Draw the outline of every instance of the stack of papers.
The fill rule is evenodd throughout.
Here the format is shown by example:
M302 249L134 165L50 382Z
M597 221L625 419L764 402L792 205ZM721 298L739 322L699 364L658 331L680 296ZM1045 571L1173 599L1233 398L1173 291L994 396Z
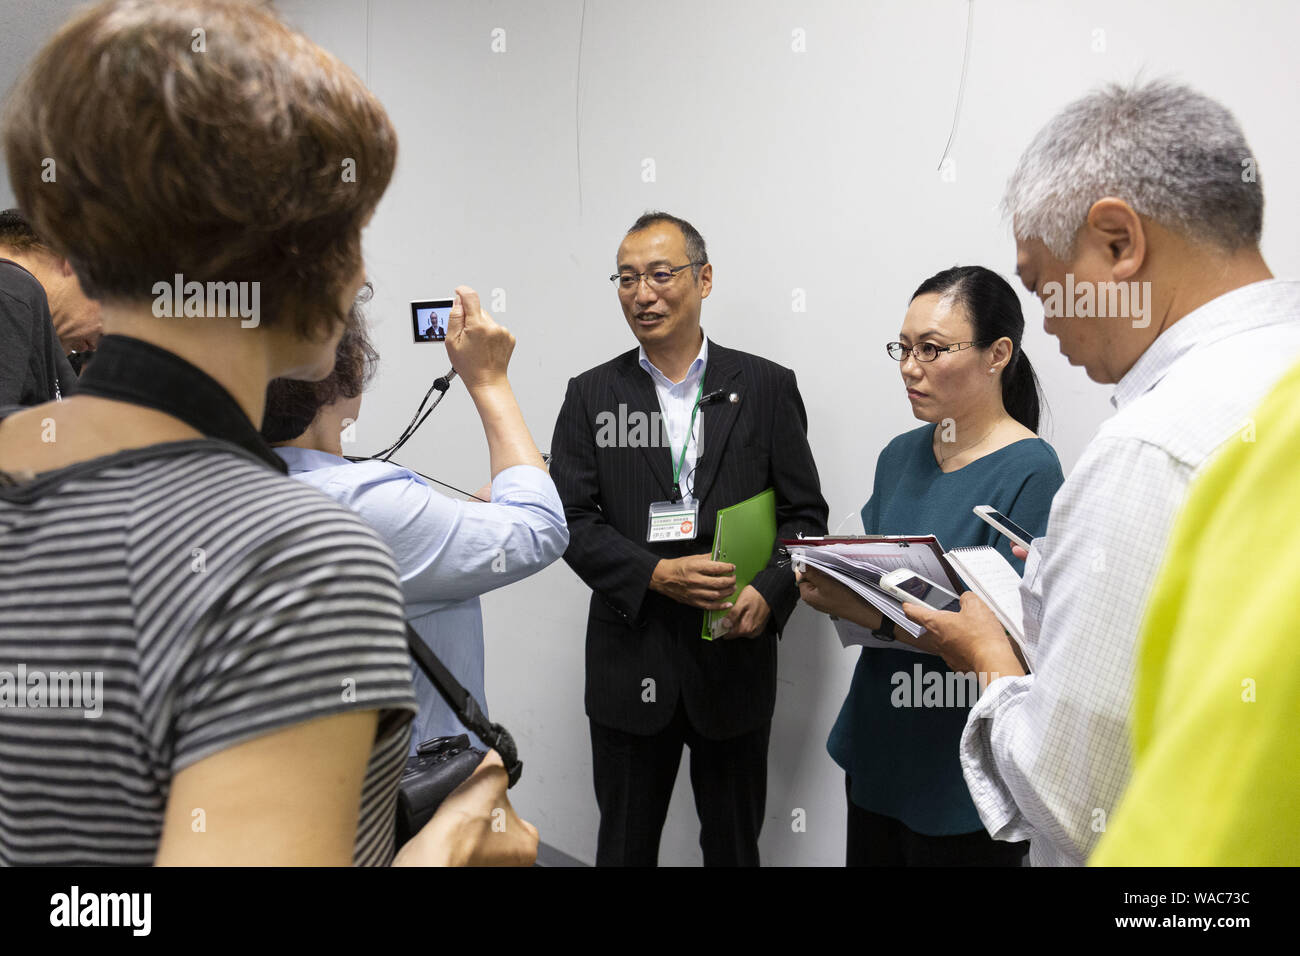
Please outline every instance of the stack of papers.
M924 629L907 618L900 601L879 588L881 576L896 570L908 569L956 593L961 591L942 559L942 548L933 536L916 537L832 538L799 539L782 542L796 570L805 566L819 570L843 584L895 623L899 629L914 638ZM887 642L872 638L865 628L842 621L845 626L838 629L844 643L869 643L874 646L905 647L906 641Z
M957 576L987 604L1029 661L1024 645L1023 614L1020 593L1021 576L998 550L988 546L957 548L945 554L934 536L830 538L796 539L781 541L796 569L802 566L818 569L843 584L890 619L905 633L916 638L924 628L907 619L901 602L878 588L882 575L904 567L958 594L966 589L957 583ZM835 622L842 644L918 650L905 639L882 641L861 626L849 621Z

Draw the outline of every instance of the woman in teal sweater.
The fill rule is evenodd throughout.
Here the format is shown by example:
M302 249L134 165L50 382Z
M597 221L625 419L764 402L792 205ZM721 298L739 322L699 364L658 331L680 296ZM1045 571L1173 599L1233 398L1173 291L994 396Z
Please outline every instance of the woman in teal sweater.
M1006 539L972 513L976 505L990 505L1038 537L1045 532L1052 498L1064 479L1052 446L1038 437L1039 397L1036 377L1020 346L1024 321L1017 295L1006 281L987 268L974 266L952 268L927 279L913 295L898 340L886 348L898 362L914 415L928 424L894 438L878 457L872 494L861 512L866 532L884 534L933 533L945 548L993 545L1020 570ZM868 645L861 652L848 696L829 737L828 752L845 771L848 800L847 865L1019 865L1027 845L995 842L985 832L965 784L958 757L959 742L971 701L944 700L942 706L913 706L914 696L897 690L934 671L942 682L949 669L938 656ZM801 597L814 608L858 623L891 640L893 624L838 583L811 569L800 575Z

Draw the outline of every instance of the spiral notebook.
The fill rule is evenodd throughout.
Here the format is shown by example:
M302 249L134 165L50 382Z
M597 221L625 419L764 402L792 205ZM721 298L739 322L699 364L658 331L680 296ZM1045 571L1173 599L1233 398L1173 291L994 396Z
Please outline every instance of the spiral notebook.
M946 553L945 557L971 589L989 606L1024 654L1023 610L1020 593L1021 577L1004 556L992 546L956 548Z

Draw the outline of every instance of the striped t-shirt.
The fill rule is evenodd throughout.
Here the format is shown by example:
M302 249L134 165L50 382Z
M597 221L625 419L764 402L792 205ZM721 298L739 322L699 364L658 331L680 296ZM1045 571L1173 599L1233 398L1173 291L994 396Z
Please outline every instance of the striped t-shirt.
M391 553L359 518L314 489L283 476L233 445L203 438L130 450L45 473L14 485L0 477L0 864L150 865L156 857L172 777L183 768L241 742L322 716L378 709L379 723L364 780L353 862L374 865L391 863L396 792L415 711L400 589Z

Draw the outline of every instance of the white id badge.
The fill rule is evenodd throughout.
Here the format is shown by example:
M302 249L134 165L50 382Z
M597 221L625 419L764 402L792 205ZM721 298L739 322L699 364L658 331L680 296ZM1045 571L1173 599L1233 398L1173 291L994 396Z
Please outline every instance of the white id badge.
M697 535L698 517L698 502L689 503L662 501L650 503L647 541L651 543L694 539Z

